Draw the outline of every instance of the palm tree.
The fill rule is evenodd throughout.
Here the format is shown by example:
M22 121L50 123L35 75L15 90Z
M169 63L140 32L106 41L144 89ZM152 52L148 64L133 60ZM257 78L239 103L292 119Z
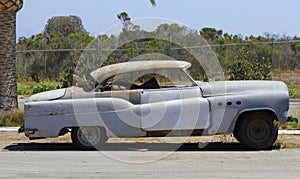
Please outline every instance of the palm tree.
M16 56L15 58L16 50L16 14L23 6L23 0L0 0L0 111L9 110L18 107L17 98L17 85L16 68L15 63L16 65ZM157 4L155 0L149 0L153 7Z
M156 4L156 0L150 0L150 2L152 5L153 6L157 5Z
M23 5L23 0L0 0L0 111L10 110L18 106L17 102L17 98L16 67L15 68L16 60L16 15L17 11L21 9Z

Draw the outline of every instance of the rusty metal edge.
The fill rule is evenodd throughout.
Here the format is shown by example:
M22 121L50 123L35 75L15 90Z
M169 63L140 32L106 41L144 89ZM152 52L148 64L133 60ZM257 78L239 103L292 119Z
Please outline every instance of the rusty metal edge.
M278 132L279 134L294 135L300 135L300 130L279 130ZM19 127L0 127L0 132L18 132Z

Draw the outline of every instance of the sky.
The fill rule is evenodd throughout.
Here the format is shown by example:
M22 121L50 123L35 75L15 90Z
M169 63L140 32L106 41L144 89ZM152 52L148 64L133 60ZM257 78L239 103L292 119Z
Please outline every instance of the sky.
M183 24L195 30L200 30L204 27L212 27L217 29L221 29L225 32L231 34L240 34L244 36L255 35L255 36L262 35L267 32L272 34L276 34L292 36L300 36L300 25L299 14L300 0L253 0L249 1L233 0L188 0L184 1L174 0L157 0L157 5L153 8L148 0L79 0L52 0L48 1L42 0L24 0L24 5L17 16L17 37L27 37L42 32L48 19L54 16L64 16L75 15L81 18L86 29L91 35L95 36L101 33L120 22L117 18L117 14L124 11L127 12L132 19L136 19L152 17L167 19Z

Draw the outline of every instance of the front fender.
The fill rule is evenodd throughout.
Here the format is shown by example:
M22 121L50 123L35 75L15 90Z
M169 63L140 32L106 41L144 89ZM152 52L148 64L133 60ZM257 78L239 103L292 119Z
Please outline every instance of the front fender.
M241 116L247 113L254 112L258 112L262 111L272 113L275 117L276 115L276 119L274 120L280 121L280 117L279 119L278 115L274 109L270 108L249 108L251 109L247 109L241 110L233 120L229 129L230 132L233 132L237 121L239 118ZM282 120L286 121L288 117L288 115L286 112L287 117Z
M212 105L211 118L212 126L210 129L209 133L213 134L218 133L229 133L233 131L236 122L239 117L242 113L253 111L259 111L264 110L272 112L276 117L280 123L285 123L288 117L289 102L288 93L280 91L271 91L267 93L263 92L246 94L233 95L219 96L207 98Z

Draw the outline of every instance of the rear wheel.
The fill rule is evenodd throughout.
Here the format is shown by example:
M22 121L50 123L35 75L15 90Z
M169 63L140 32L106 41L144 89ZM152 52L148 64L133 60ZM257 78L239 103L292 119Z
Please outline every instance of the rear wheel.
M72 129L71 136L73 143L77 146L82 149L99 149L105 143L107 139L104 129L103 129L99 127L78 127Z
M240 118L235 129L234 133L233 133L237 140L238 140L244 145L248 148L255 149L267 149L272 147L277 138L278 134L278 127L274 115L264 112L256 112L254 113L249 113L245 115Z

